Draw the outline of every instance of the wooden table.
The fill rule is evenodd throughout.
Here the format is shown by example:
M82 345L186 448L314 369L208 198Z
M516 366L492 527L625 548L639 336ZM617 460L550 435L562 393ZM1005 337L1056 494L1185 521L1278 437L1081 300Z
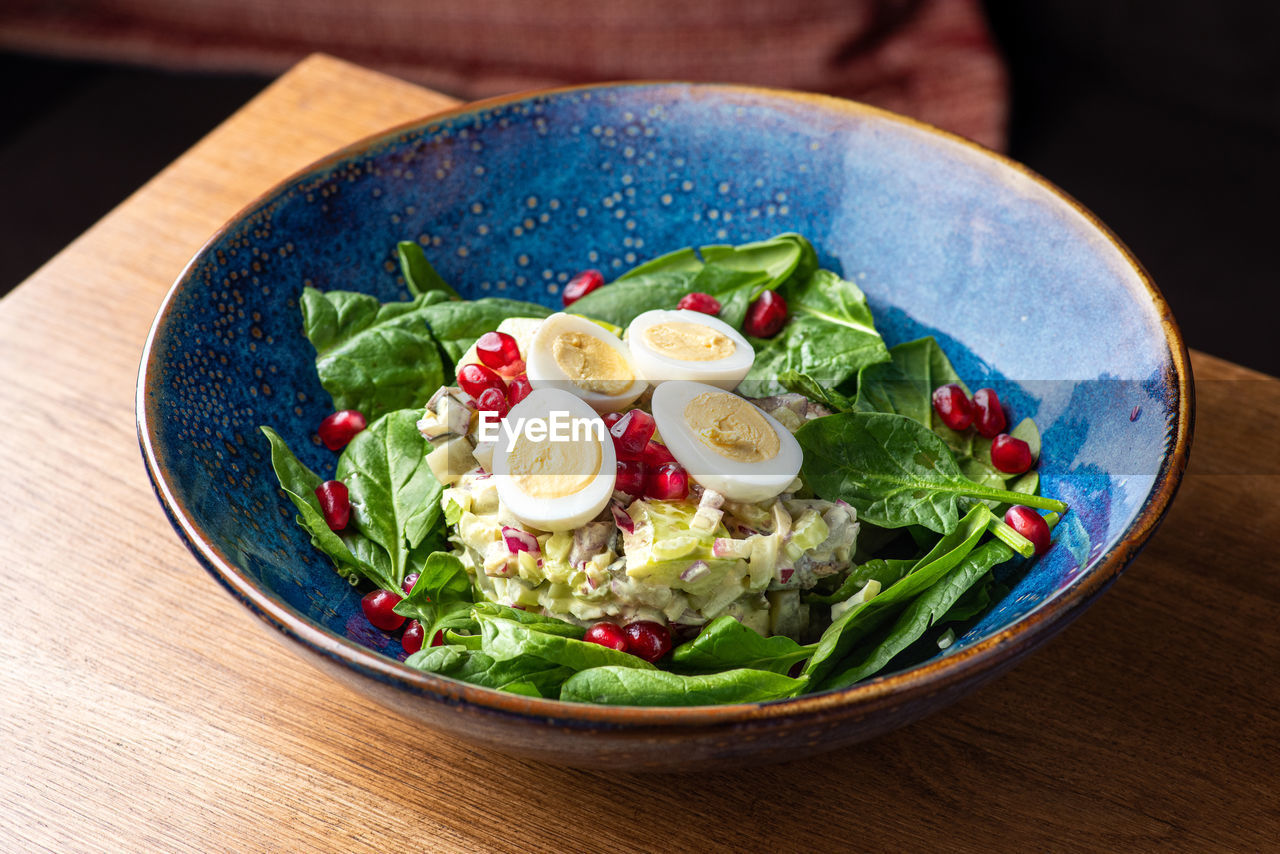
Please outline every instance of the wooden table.
M514 761L441 738L364 700L290 655L198 566L171 531L148 485L134 435L134 384L142 343L162 295L193 252L226 218L277 180L340 144L452 104L448 98L321 56L298 65L0 302L0 519L0 576L8 601L0 636L0 851L313 850L356 851L550 850L1105 849L1274 850L1280 835L1280 607L1280 456L1277 452L1280 382L1196 352L1199 408L1191 467L1163 528L1119 582L1076 624L1007 676L940 714L865 745L776 768L671 777L582 772Z

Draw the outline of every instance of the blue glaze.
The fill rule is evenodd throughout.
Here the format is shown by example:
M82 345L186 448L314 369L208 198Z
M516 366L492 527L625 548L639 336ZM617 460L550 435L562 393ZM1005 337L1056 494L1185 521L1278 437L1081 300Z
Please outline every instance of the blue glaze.
M1173 359L1156 309L1133 266L1087 219L1040 183L965 144L904 122L823 99L804 100L728 88L641 84L556 93L471 112L393 134L290 181L230 225L192 262L159 318L143 377L147 427L168 488L210 542L272 596L326 629L393 656L400 646L359 619L358 596L311 546L275 482L259 424L274 425L309 467L329 475L337 458L318 443L313 429L332 408L315 375L312 350L301 334L297 300L303 285L366 291L386 300L408 297L394 259L397 240L417 240L442 275L466 296L500 295L559 305L559 288L579 269L598 266L608 277L659 253L690 244L745 241L793 230L811 238L823 261L863 286L889 344L935 334L971 387L995 386L1016 420L1032 414L1044 431L1043 492L1069 501L1073 509L1051 554L1029 564L1012 593L951 648L958 650L1016 621L1078 581L1120 542L1145 504L1170 447L1178 404Z

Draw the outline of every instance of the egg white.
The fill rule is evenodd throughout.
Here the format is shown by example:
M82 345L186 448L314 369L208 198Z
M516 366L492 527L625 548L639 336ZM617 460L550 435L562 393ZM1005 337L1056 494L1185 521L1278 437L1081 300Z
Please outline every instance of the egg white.
M626 345L616 336L593 322L582 317L563 313L556 313L544 319L530 342L528 351L525 355L527 377L535 390L544 388L559 389L577 396L599 412L617 411L628 407L647 387L647 383L636 369ZM554 358L552 346L557 336L569 332L576 332L596 338L617 352L632 372L634 380L622 393L611 395L582 388L564 372Z
M704 393L733 394L719 387L702 383L685 381L669 381L656 386L652 399L652 409L658 432L669 450L695 481L707 489L713 490L734 501L757 502L772 498L783 492L797 477L803 461L803 453L794 435L775 419L743 398L746 403L756 408L776 433L779 441L779 451L772 459L756 462L735 461L723 456L703 442L690 427L683 413L691 400Z
M504 420L506 426L500 433L492 459L492 471L500 501L508 514L522 523L541 531L559 531L577 529L600 513L612 498L616 477L617 462L614 446L598 413L579 397L561 389L544 388L534 390L511 410ZM600 470L585 487L571 494L549 498L532 496L523 491L511 472L510 459L510 433L520 429L521 419L550 419L551 412L566 412L572 420L583 419L595 426L590 432L583 430L584 440L600 446Z
M680 380L704 382L732 392L754 365L754 348L737 330L718 318L704 313L687 310L650 310L639 315L629 324L625 337L634 363L643 377L653 385L672 380ZM645 341L644 332L651 327L665 323L684 323L708 327L724 335L734 342L736 350L729 356L719 360L691 361L678 359L654 349Z

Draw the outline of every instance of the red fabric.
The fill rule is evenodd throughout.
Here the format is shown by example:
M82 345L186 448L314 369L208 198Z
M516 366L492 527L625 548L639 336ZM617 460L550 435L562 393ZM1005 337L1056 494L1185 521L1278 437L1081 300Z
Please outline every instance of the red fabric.
M633 78L734 82L825 92L872 103L920 118L997 148L1004 146L1007 80L976 0L599 0L461 0L449 3L402 0L102 0L10 0L0 8L0 46L28 51L198 69L279 72L310 52L322 51L469 99L536 87Z

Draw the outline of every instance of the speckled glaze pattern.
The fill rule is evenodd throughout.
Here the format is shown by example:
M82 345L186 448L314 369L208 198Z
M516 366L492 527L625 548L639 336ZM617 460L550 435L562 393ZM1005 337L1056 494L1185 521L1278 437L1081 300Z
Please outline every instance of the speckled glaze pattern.
M205 567L247 605L340 679L425 723L506 750L579 765L665 767L781 760L869 737L927 713L1007 667L1074 617L1118 574L1150 535L1173 495L1189 452L1192 406L1187 354L1165 304L1138 264L1103 226L1044 180L972 144L886 112L830 98L726 86L634 84L554 91L472 106L356 144L281 184L228 223L192 261L162 305L143 356L138 391L139 436L149 473L173 526ZM332 406L314 375L313 352L301 333L298 299L303 286L364 291L385 299L408 298L394 258L397 240L419 241L443 276L466 296L503 295L556 305L567 278L589 266L611 274L679 246L764 238L786 230L810 237L824 262L862 285L889 344L934 334L972 387L991 384L1017 418L1034 415L1043 430L1042 489L1073 506L1049 555L1008 572L1015 589L943 655L920 667L847 690L778 703L692 709L624 709L538 701L467 686L403 667L398 643L363 620L356 594L311 546L274 481L260 424L273 425L313 470L331 474L336 460L313 431Z

